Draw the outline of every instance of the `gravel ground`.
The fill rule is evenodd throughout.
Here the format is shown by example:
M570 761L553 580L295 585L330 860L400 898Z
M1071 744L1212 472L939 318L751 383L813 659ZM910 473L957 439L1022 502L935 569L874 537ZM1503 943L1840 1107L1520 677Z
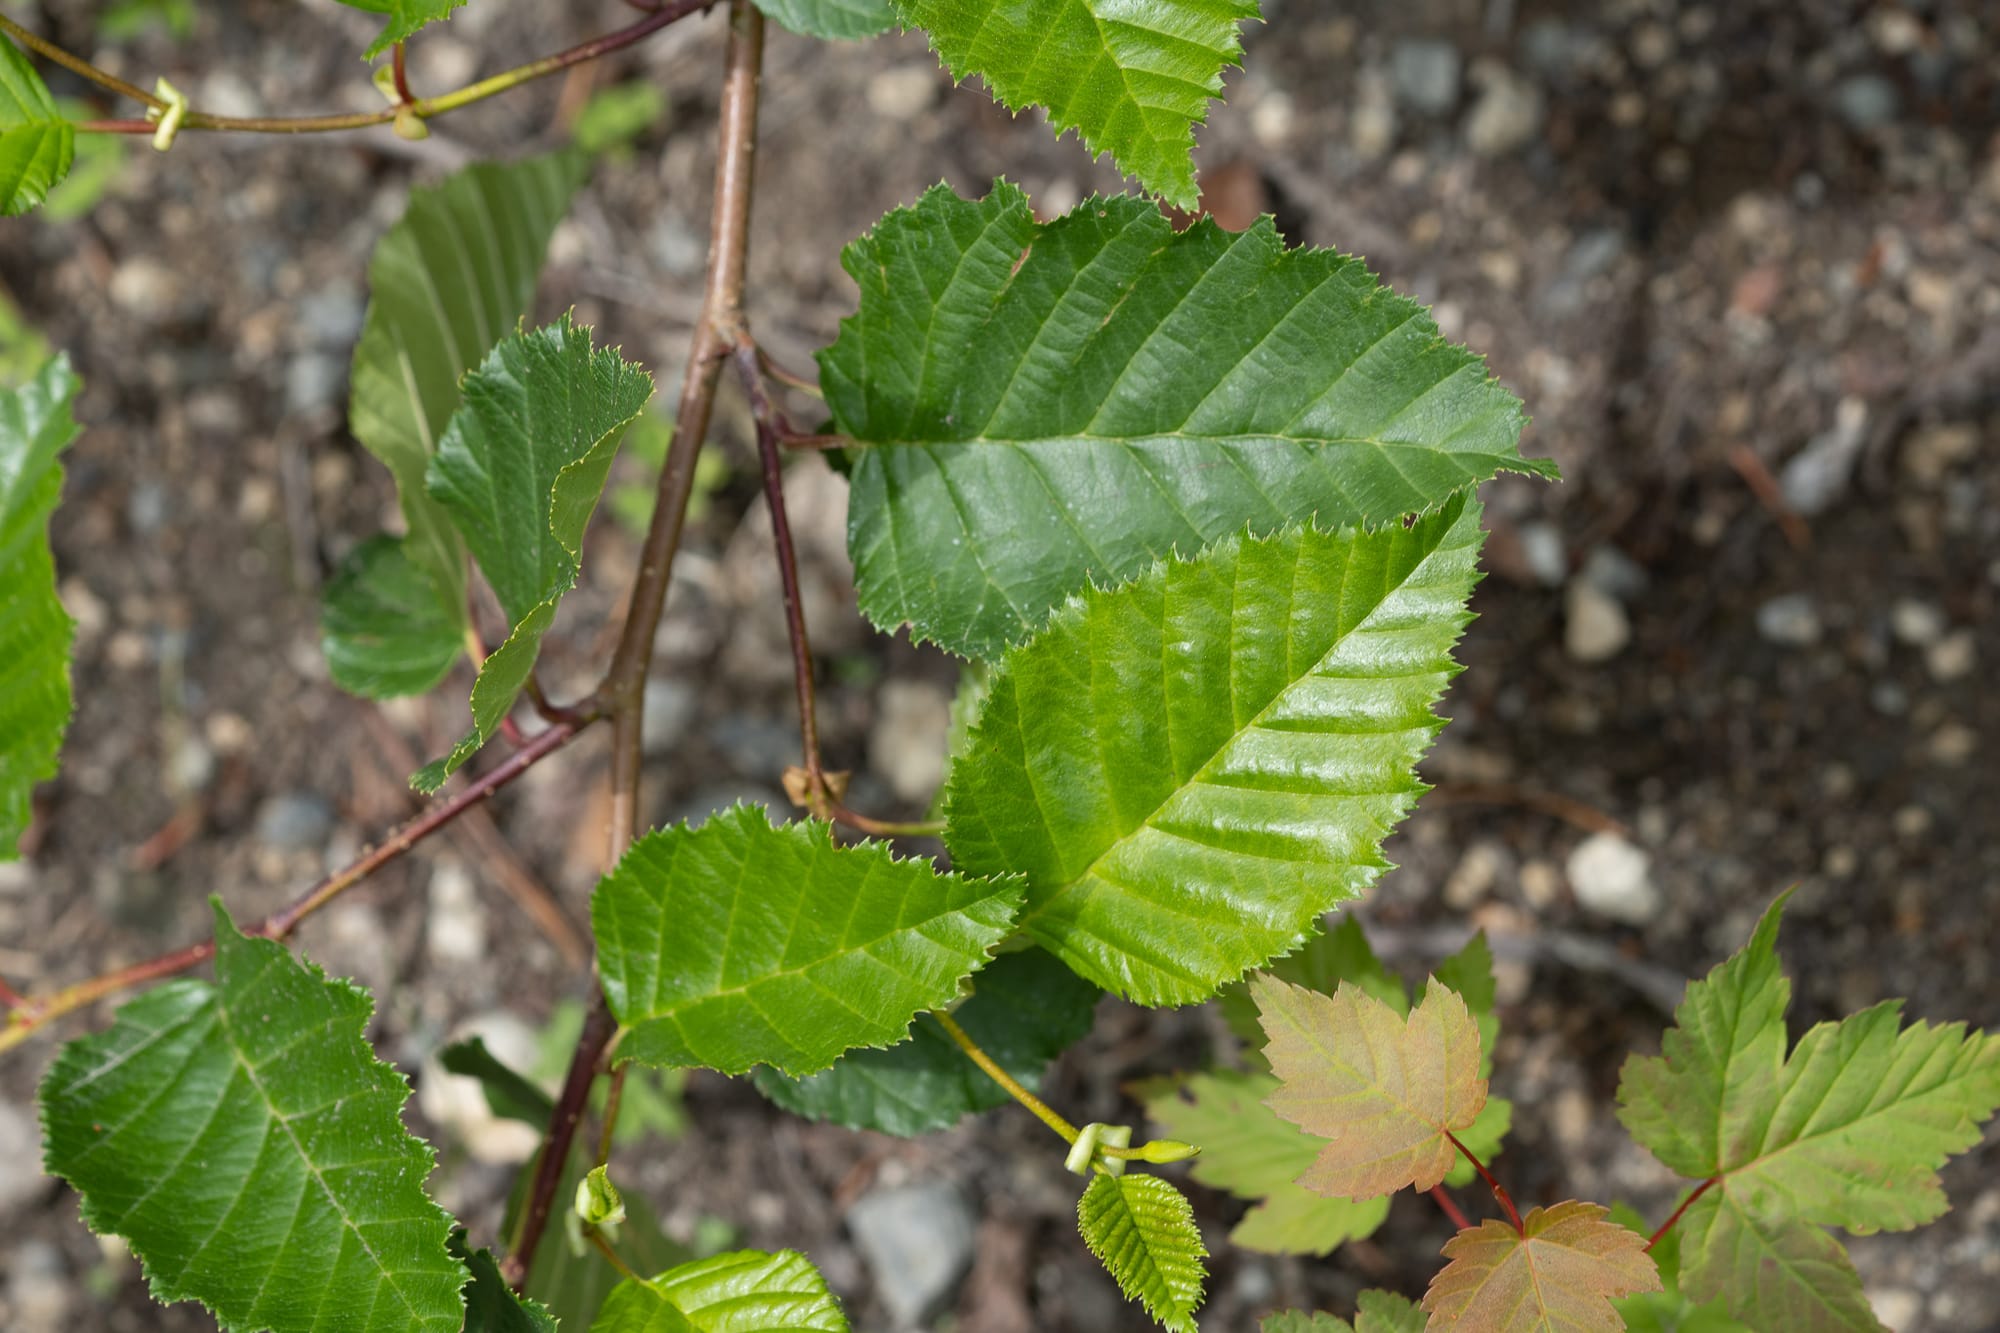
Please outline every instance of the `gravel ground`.
M1661 997L1739 945L1772 895L1798 884L1784 938L1801 1026L1900 994L1912 1016L2000 1026L1995 662L2000 654L2000 35L1990 3L1270 0L1198 151L1210 210L1228 226L1270 210L1293 241L1354 250L1479 350L1536 414L1524 449L1557 458L1568 481L1489 485L1490 563L1427 799L1390 848L1401 867L1360 912L1412 969L1479 923L1499 941L1505 1030L1495 1082L1519 1109L1501 1174L1524 1201L1621 1197L1663 1216L1673 1185L1625 1142L1609 1111L1622 1053L1657 1043ZM405 813L405 752L432 753L459 728L463 696L372 710L332 690L315 646L315 595L327 569L394 510L388 479L342 430L346 363L365 303L365 257L410 190L464 160L553 144L597 81L635 73L668 90L665 119L601 168L554 244L542 314L567 307L673 383L699 295L721 24L683 24L615 66L477 107L416 146L373 134L317 143L187 136L165 157L135 151L87 217L0 222L0 285L29 321L76 357L87 385L55 547L78 638L79 711L31 860L0 870L0 975L38 990L203 934L208 892L254 918ZM1143 1329L1070 1230L1074 1193L1041 1129L1009 1110L915 1143L784 1119L740 1083L694 1075L680 1137L631 1154L631 1178L676 1236L806 1248L870 1330L914 1298L895 1235L960 1236L976 1255L933 1326L974 1333ZM803 366L852 304L837 247L940 176L967 191L1005 172L1051 214L1119 183L1110 168L941 76L918 36L833 48L773 34L753 245L751 316L780 360ZM302 949L376 991L382 1051L417 1076L416 1122L450 1127L442 1200L490 1238L521 1142L482 1120L424 1060L468 1022L523 1051L577 979L554 943L513 908L481 843L454 836L411 856L306 926ZM726 400L716 434L727 467L695 527L665 628L648 747L652 818L679 818L743 796L770 801L794 750L789 683L741 404ZM858 768L856 805L917 812L955 669L847 615L841 483L813 462L792 471L832 762ZM42 1042L0 1064L0 1328L201 1329L197 1312L151 1306L132 1262L76 1225L74 1198L33 1171L32 1083L54 1047ZM94 51L142 84L164 72L213 109L371 107L358 52L373 23L331 4L214 0L181 42L155 30ZM1945 1174L1955 1211L1922 1234L1860 1239L1851 1248L1883 1319L1909 1333L1982 1333L2000 1320L2000 1158L1994 1135ZM1364 1284L1420 1292L1445 1231L1426 1202L1404 1201L1381 1234L1319 1263L1231 1253L1221 1242L1239 1206L1196 1190L1217 1255L1205 1328L1238 1331L1275 1302L1346 1308ZM521 864L581 918L607 789L596 737L526 778L494 811ZM1058 1064L1050 1095L1075 1118L1134 1119L1121 1083L1207 1059L1211 1021L1105 1003L1095 1034ZM475 2L412 49L418 88L439 87L618 23L619 6ZM547 675L558 691L587 685L636 555L632 533L601 521ZM95 5L49 0L15 15L86 51Z

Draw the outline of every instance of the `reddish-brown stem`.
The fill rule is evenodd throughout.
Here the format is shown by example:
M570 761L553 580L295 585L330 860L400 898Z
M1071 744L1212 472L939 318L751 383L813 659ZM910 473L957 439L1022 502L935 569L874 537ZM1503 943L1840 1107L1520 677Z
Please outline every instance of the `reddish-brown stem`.
M249 929L246 934L282 941L305 919L378 869L401 856L518 777L532 765L569 742L586 723L552 727L468 787L396 829L388 838L347 866L321 880L292 903ZM14 1014L0 1031L0 1053L17 1045L48 1022L125 989L191 969L214 955L213 942L203 942L99 975L39 999L24 999L11 1005Z
M836 434L788 434L781 439L784 446L791 449L825 451L848 448L855 442L849 437Z
M537 714L547 722L556 723L575 720L583 715L583 711L573 707L553 703L548 697L537 676L531 672L526 684L525 690Z
M1525 1234L1525 1227L1520 1214L1508 1193L1483 1163L1459 1140L1447 1129L1444 1135L1470 1164L1488 1187L1517 1232Z
M599 1141L593 1165L597 1167L605 1167L611 1153L622 1102L622 1095L630 1066L629 1062L615 1065L610 1073Z
M779 571L793 665L810 809L816 817L829 818L836 804L827 793L818 737L812 661L799 584L795 546L787 517L778 440L779 416L764 387L755 346L745 333L733 351L739 375L752 402L765 494L772 522L775 556Z
M1429 1191L1430 1196L1443 1212L1457 1231L1469 1230L1473 1225L1465 1213L1440 1184Z
M613 730L608 862L615 864L636 836L639 810L640 730L644 695L655 639L693 485L695 464L708 426L721 365L740 337L764 29L762 13L746 0L731 0L711 238L703 305L690 350L674 431L658 484L653 519L643 547L618 645L591 705L610 714ZM575 1051L516 1236L502 1270L518 1290L542 1237L583 1103L616 1028L600 986L594 984L583 1034Z
M416 100L413 95L407 78L406 61L406 43L398 40L392 48L392 69L394 85L401 103L407 104Z
M870 818L852 810L839 801L828 804L827 816L834 822L844 824L866 834L878 837L920 837L941 835L945 827L943 821L887 821Z
M823 397L822 388L817 381L792 371L778 363L760 345L757 349L757 362L765 374L783 384L816 397Z
M1649 1252L1667 1235L1694 1202L1710 1189L1721 1181L1722 1176L1714 1176L1700 1182L1649 1239L1645 1248Z

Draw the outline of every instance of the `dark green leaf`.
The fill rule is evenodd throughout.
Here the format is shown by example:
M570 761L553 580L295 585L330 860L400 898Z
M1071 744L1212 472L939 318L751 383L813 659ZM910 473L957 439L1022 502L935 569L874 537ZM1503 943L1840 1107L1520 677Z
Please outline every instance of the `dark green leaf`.
M465 1231L461 1228L452 1232L450 1246L452 1255L468 1267L472 1277L464 1293L467 1308L463 1333L557 1333L557 1321L545 1307L535 1300L515 1295L501 1275L494 1257L487 1249L468 1252Z
M1002 181L979 203L938 186L846 248L842 263L860 287L860 308L820 357L823 387L838 429L855 440L849 532L861 609L877 626L984 660L1033 634L1070 595L1135 577L1175 551L1184 557L1246 528L1259 536L1309 518L1322 528L1380 523L1423 510L1504 469L1553 475L1548 462L1520 458L1521 406L1473 354L1445 341L1421 306L1380 286L1360 261L1325 250L1285 250L1268 220L1234 236L1205 221L1177 234L1157 208L1134 198L1091 199L1058 221L1037 223L1021 190Z
M332 678L345 690L371 699L424 693L442 681L466 646L462 624L444 612L432 577L409 557L406 539L383 534L367 540L350 553L327 585L322 610L322 647Z
M910 1040L887 1049L851 1051L822 1072L799 1080L759 1068L755 1086L777 1104L809 1118L909 1137L950 1126L966 1115L1011 1101L1009 1094L973 1064L928 1016L917 1018ZM1037 1090L1049 1061L1088 1031L1100 991L1039 948L1001 955L977 975L973 994L952 1015L981 1048L1027 1088Z
M57 457L78 434L70 406L81 384L62 355L46 361L32 380L16 390L0 389L0 860L12 860L30 819L34 785L55 775L60 747L72 710L70 663L74 625L58 599L47 525L61 495L64 473Z
M554 1109L553 1100L538 1086L504 1064L488 1050L482 1037L476 1036L448 1045L439 1052L439 1062L447 1072L477 1079L490 1109L496 1116L517 1120L541 1129L548 1125Z

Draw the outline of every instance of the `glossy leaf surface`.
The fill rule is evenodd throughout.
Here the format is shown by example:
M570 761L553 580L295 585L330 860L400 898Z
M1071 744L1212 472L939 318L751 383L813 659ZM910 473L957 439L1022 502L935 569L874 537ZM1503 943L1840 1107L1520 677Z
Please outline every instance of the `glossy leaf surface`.
M1093 156L1109 151L1122 171L1182 208L1194 209L1198 196L1191 159L1194 126L1206 119L1208 103L1222 93L1222 70L1240 61L1240 25L1258 15L1255 0L1177 0L1173 3L1131 3L1118 0L897 0L898 13L907 25L927 29L934 50L956 79L979 75L1009 109L1044 106L1058 135L1074 128Z
M591 1329L595 1333L732 1333L846 1333L850 1326L823 1278L809 1260L797 1252L738 1251L678 1266L643 1284L627 1281L612 1293Z
M972 1062L927 1014L912 1024L911 1039L891 1048L853 1050L820 1073L796 1080L763 1068L756 1071L756 1087L775 1103L804 1117L909 1137L950 1126L966 1115L1009 1103L1010 1095ZM1100 991L1039 948L1002 954L976 976L973 995L951 1014L986 1053L1031 1091L1038 1090L1047 1066L1059 1053L1088 1032Z
M1607 1219L1607 1210L1595 1204L1572 1201L1528 1211L1518 1234L1508 1223L1493 1219L1457 1234L1443 1248L1450 1263L1433 1280L1423 1302L1432 1329L1462 1330L1466 1333L1620 1333L1625 1325L1611 1303L1614 1298L1660 1289L1659 1275L1644 1248L1645 1238Z
M1144 1004L1183 1004L1203 1000L1244 971L1296 946L1332 904L1360 894L1385 868L1379 843L1423 790L1412 769L1442 724L1431 708L1456 670L1449 653L1465 623L1479 542L1477 506L1455 501L1437 515L1367 533L1292 528L1267 538L1229 541L1109 591L1091 590L1061 611L1044 634L1002 659L967 752L953 767L945 804L953 863L970 874L1023 873L1028 879L1027 933L1090 980Z
M0 34L0 216L16 216L32 210L68 174L74 157L76 131L63 116L31 62L9 38Z
M978 203L937 187L845 248L841 262L860 287L859 308L820 357L821 379L837 429L854 440L848 536L862 611L878 626L981 660L1031 636L1070 595L1142 575L1174 551L1185 557L1245 529L1260 535L1309 519L1325 530L1436 509L1453 494L1504 470L1553 474L1547 461L1520 458L1521 405L1470 352L1445 341L1421 306L1382 287L1359 261L1327 250L1285 250L1269 220L1233 235L1204 220L1177 234L1156 207L1131 197L1089 200L1061 219L1038 224L1022 191L1002 180Z
M433 1160L429 1146L409 1135L399 1116L409 1088L400 1074L375 1058L363 1035L372 1005L364 991L294 959L281 944L240 935L216 905L216 982L170 981L122 1007L111 1029L67 1044L40 1089L48 1170L77 1188L87 1226L128 1239L160 1301L199 1300L228 1328L370 1333L459 1333L466 1314L460 1290L469 1274L447 1248L451 1220L423 1191Z
M696 830L683 825L642 836L597 887L591 913L606 994L619 1021L631 1029L619 1048L620 1057L663 1066L702 1066L737 1074L763 1063L795 1076L816 1073L852 1047L885 1047L903 1040L916 1013L948 1003L1010 929L1021 899L1018 881L939 874L928 861L896 860L882 843L838 848L823 824L804 822L773 828L760 807L738 806L712 816Z
M12 860L32 815L31 798L35 785L56 775L58 752L72 712L71 653L74 625L58 598L48 531L50 518L61 497L64 475L58 456L78 434L70 407L81 384L63 356L47 360L32 379L17 389L0 389L0 860Z
M1092 1178L1078 1205L1079 1231L1091 1251L1100 1259L1129 1299L1137 1300L1169 1333L1196 1333L1194 1313L1201 1303L1206 1251L1187 1198L1164 1178L1148 1174L1096 1175Z

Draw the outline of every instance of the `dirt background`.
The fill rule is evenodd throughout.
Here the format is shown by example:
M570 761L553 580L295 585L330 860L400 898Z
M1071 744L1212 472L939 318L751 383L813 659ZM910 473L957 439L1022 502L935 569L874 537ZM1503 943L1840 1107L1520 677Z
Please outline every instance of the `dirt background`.
M2000 16L1989 2L1269 0L1197 152L1211 209L1230 226L1268 209L1293 241L1356 251L1490 360L1536 415L1523 448L1558 459L1568 481L1489 485L1490 561L1427 797L1390 849L1401 866L1358 912L1400 964L1415 970L1482 924L1501 953L1505 1033L1495 1083L1519 1108L1500 1172L1524 1202L1619 1197L1663 1217L1674 1185L1624 1140L1609 1111L1623 1053L1655 1047L1665 998L1739 944L1774 893L1798 884L1784 934L1799 1027L1896 995L1912 1016L2000 1026L1995 662L2000 652ZM346 363L365 307L365 259L413 187L468 159L556 145L594 86L641 77L667 90L667 112L625 152L606 157L553 247L541 312L568 306L673 385L699 294L722 21L693 20L604 67L453 115L422 145L371 133L318 142L188 135L165 157L136 149L87 217L0 222L0 281L28 321L75 358L87 384L54 537L65 599L78 619L78 714L26 863L0 869L0 976L36 992L204 935L209 893L253 919L409 812L400 776L459 730L464 681L423 702L373 709L331 688L315 641L316 591L334 561L394 513L389 479L343 432ZM678 1237L807 1250L866 1329L888 1329L921 1255L871 1257L858 1238L885 1214L942 1251L977 1237L970 1272L925 1326L974 1333L1145 1329L1073 1236L1074 1190L1046 1133L1010 1109L910 1144L779 1117L743 1084L696 1074L679 1137L623 1150L622 1173ZM489 1241L521 1145L424 1061L469 1023L518 1052L580 977L503 888L538 881L579 921L600 854L605 740L590 736L494 803L512 862L461 834L426 845L302 929L304 952L375 990L380 1048L418 1081L411 1119L446 1145L438 1196ZM804 368L851 306L839 245L940 177L972 193L1004 172L1051 214L1119 183L1109 167L942 76L916 35L832 48L772 33L749 301L756 329L780 360ZM648 815L661 821L775 793L797 741L742 405L728 395L714 434L725 467L691 535L663 636L648 742ZM856 806L919 813L955 667L866 630L845 608L841 485L812 461L788 481L808 561L830 759L857 768ZM374 23L326 1L198 4L193 33L92 41L96 5L47 0L12 15L146 84L165 72L207 110L368 108L379 103L355 59ZM0 1328L201 1329L199 1311L152 1306L130 1258L86 1235L67 1190L38 1176L31 1090L54 1045L41 1040L0 1063ZM1923 1233L1856 1240L1851 1250L1884 1320L1911 1333L2000 1327L2000 1152L1992 1135L1945 1174L1955 1210ZM1347 1310L1364 1284L1420 1294L1446 1229L1426 1200L1403 1199L1383 1232L1324 1261L1268 1259L1225 1244L1239 1204L1196 1188L1215 1257L1203 1328L1246 1331L1275 1304ZM1058 1063L1048 1091L1074 1119L1137 1119L1123 1081L1205 1061L1218 1028L1198 1013L1149 1014L1107 1000L1093 1036ZM411 48L416 87L432 91L625 22L620 7L478 0ZM637 543L618 522L601 519L545 676L558 693L582 689L607 645Z

